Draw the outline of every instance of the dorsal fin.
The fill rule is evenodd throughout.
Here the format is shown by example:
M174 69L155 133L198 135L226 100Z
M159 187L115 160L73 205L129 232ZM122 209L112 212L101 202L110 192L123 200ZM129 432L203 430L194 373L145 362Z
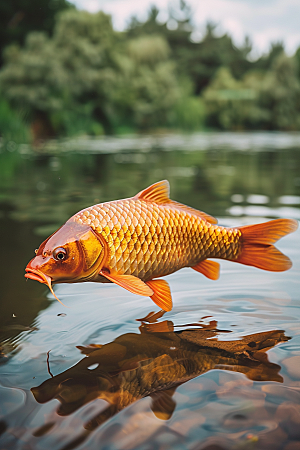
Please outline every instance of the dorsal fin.
M142 199L142 200L154 202L158 204L163 204L167 203L174 206L174 207L185 211L189 213L197 216L203 219L212 224L216 224L218 220L204 212L195 209L178 202L174 201L169 198L169 183L167 180L163 180L152 185L140 192L133 197L136 199Z
M158 204L170 202L169 193L170 188L169 187L169 183L167 180L163 180L152 185L137 194L134 198L154 202Z

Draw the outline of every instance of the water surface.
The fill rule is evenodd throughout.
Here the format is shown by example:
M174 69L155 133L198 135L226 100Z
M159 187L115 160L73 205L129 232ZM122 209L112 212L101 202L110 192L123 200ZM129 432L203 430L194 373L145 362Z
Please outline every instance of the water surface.
M221 133L186 136L151 136L50 143L34 150L26 146L1 148L0 159L1 294L0 312L1 356L0 375L0 444L4 449L68 449L153 449L221 449L242 448L295 450L300 446L300 295L300 231L282 239L277 247L293 260L293 269L283 273L268 272L222 260L220 280L212 281L187 268L167 277L172 291L174 309L160 318L138 321L157 309L150 299L138 297L114 285L99 285L91 283L58 285L54 290L68 308L61 306L42 285L24 278L24 268L41 242L78 210L95 203L131 196L159 179L169 179L172 198L216 216L223 226L237 226L280 217L300 218L300 138L298 134L242 134Z

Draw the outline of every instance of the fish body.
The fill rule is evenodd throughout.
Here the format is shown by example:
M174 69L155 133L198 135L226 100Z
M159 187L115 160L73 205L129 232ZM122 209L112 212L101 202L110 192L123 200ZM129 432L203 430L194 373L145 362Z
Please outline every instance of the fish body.
M69 220L80 224L89 225L107 243L108 251L106 266L111 272L116 272L137 277L144 281L167 275L187 266L193 267L198 263L208 258L216 258L233 259L237 257L240 248L239 243L241 232L237 229L223 228L209 222L214 219L197 211L175 202L160 203L150 202L140 197L99 204L86 209L76 214Z
M89 207L75 214L55 233L42 243L35 257L27 266L25 276L47 284L51 288L52 283L89 281L102 282L113 282L134 293L150 297L159 307L166 311L172 309L172 302L170 289L166 281L158 279L185 267L191 267L211 279L217 279L219 275L219 264L208 258L218 258L255 266L266 270L283 271L291 267L291 261L273 246L279 238L295 230L299 224L294 220L280 219L261 224L236 228L225 228L217 225L217 220L205 213L169 199L169 185L166 180L153 185L131 198L103 203Z

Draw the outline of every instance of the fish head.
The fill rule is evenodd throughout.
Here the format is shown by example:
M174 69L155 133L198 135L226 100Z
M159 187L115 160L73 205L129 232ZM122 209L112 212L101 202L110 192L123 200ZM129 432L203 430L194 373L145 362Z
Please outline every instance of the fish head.
M27 264L25 277L47 284L53 294L51 285L55 283L69 283L90 280L99 273L105 262L107 253L107 246L103 238L99 235L89 226L72 221L68 221L59 229L41 244L38 250L36 250L36 256Z

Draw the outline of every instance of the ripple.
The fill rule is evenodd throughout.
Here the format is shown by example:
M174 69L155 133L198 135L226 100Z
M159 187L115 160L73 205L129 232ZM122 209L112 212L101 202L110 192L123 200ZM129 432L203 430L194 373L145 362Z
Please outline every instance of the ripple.
M14 412L18 409L25 404L26 395L25 392L19 389L0 386L0 396L1 400L0 405L0 416L4 417Z

